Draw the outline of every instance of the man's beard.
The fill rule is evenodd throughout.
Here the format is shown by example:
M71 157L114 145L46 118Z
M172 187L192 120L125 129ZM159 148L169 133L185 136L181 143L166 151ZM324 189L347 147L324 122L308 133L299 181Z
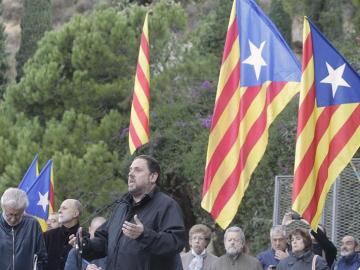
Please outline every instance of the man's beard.
M226 251L227 254L231 256L235 256L241 253L241 250L237 249L239 248L233 247L228 247Z
M345 257L350 255L354 252L346 250L341 250L340 255L341 253L341 256Z

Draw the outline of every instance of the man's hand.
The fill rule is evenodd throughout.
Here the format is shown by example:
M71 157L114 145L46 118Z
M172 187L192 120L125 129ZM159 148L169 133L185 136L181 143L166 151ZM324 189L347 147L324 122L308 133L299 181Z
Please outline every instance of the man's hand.
M275 256L274 257L279 260L281 260L289 256L289 255L287 251L276 250L275 252Z
M97 266L94 264L89 264L86 268L86 270L102 270L102 268Z
M285 213L285 214L282 221L282 225L288 225L293 222L292 216L292 212L289 212Z
M68 240L69 245L70 245L74 248L76 248L76 243L77 245L76 240L77 242L76 235L72 234L69 237L69 242ZM82 227L79 227L78 232L76 233L78 233L80 238L80 242L82 242Z
M135 224L127 221L125 221L122 227L123 234L130 238L133 239L137 239L144 231L144 227L136 214L134 217Z

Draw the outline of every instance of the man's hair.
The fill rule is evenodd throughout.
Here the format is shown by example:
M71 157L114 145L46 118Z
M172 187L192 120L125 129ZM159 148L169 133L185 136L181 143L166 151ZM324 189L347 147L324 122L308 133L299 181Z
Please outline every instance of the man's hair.
M1 207L4 208L5 206L10 207L16 209L24 209L28 207L29 203L26 193L22 190L17 188L10 188L6 189L1 198Z
M293 230L289 235L290 242L292 238L297 235L301 237L303 239L304 247L304 251L310 250L312 246L312 242L311 237L308 231L304 229L300 228Z
M211 229L207 226L203 224L195 224L194 227L193 225L189 231L189 238L191 239L194 234L201 233L204 235L206 241L209 242L211 238Z
M90 225L91 227L95 227L97 228L101 226L102 224L106 222L106 218L105 218L101 216L97 216L95 217L91 220Z
M283 225L274 225L270 230L270 238L272 238L273 234L276 233L281 233L286 239L287 234L286 227Z
M76 199L70 199L73 200L73 203L75 207L78 211L79 212L79 216L80 216L83 210L83 207L80 201Z
M149 171L152 173L158 173L157 182L159 182L160 178L161 171L159 163L156 159L148 155L140 155L136 157L135 158L134 160L138 159L142 159L146 160L148 167Z
M236 226L232 226L234 227L229 227L225 232L224 237L224 241L226 240L227 236L228 233L230 232L234 232L239 233L241 242L244 246L245 245L245 241L246 241L244 232L243 232L241 228Z

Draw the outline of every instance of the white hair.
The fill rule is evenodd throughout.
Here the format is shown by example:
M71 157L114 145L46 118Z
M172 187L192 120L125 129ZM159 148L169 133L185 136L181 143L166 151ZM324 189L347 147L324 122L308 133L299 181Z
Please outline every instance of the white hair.
M28 198L26 194L23 190L16 188L10 188L6 189L1 198L1 206L4 210L4 207L10 207L16 209L21 209L23 210L27 208L29 204Z
M273 234L277 233L281 233L286 239L287 234L286 227L283 225L277 225L273 226L270 230L270 238L272 238Z
M241 228L236 226L232 226L234 227L229 227L225 232L224 237L224 241L226 240L227 236L228 233L231 232L239 233L241 242L244 246L246 240L245 237L245 235Z

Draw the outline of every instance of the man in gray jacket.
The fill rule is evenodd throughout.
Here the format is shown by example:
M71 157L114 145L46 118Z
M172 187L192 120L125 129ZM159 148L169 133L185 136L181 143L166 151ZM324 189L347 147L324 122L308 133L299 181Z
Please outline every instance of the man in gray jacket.
M225 231L224 238L224 244L226 253L218 259L215 263L211 265L210 269L213 270L261 270L263 269L258 259L252 256L246 254L246 245L245 236L241 228L235 226L229 228Z
M47 257L44 240L40 226L36 219L23 214L29 204L27 196L25 192L16 188L8 188L3 194L1 198L1 203L2 213L0 217L0 270L31 270L35 269L42 270L47 261Z

